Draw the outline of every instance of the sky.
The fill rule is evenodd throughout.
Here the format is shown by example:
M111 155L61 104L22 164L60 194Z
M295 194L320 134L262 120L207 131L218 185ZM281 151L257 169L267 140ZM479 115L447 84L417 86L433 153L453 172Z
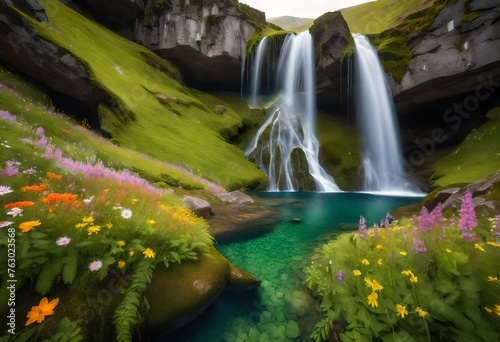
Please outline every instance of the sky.
M240 3L245 3L266 13L266 18L270 18L287 15L304 18L316 18L327 12L353 6L374 0L239 0Z

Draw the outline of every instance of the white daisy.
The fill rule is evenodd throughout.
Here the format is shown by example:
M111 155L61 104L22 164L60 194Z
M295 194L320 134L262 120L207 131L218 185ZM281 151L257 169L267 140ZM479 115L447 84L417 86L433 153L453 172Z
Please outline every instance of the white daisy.
M8 186L1 186L0 184L0 195L4 195L10 193L11 193L15 190L13 190Z
M89 270L93 272L96 271L100 270L102 267L102 261L100 260L96 260L92 262L91 262L88 267L89 267Z
M130 219L132 216L132 211L129 209L123 209L121 212L121 216L125 219Z
M11 215L13 217L22 216L23 209L22 209L15 207L13 208L9 211L8 210L7 215Z

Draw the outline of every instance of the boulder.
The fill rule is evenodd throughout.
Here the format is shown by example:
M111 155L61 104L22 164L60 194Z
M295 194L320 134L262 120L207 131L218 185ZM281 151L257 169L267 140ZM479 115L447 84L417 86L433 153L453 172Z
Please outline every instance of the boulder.
M244 271L230 263L230 271L229 278L228 282L226 286L226 290L233 291L248 290L257 287L261 284L261 281L249 273Z
M347 88L348 84L347 80L348 61L343 62L346 56L352 54L354 43L349 29L346 22L339 11L336 12L329 12L324 14L315 20L313 25L309 30L313 38L316 60L316 78L317 100L319 106L331 109L332 105L337 106L346 103L346 99L341 98L342 94L338 88Z
M206 219L212 215L212 208L209 202L200 198L186 195L182 197L182 200L185 206L186 206L198 216Z
M254 200L248 195L238 190L230 192L216 194L215 196L219 198L221 201L232 204L249 204L254 203Z
M109 97L105 91L91 82L89 73L85 66L66 50L39 37L31 24L17 12L14 8L38 20L47 20L43 6L35 0L27 1L16 1L0 2L0 51L0 61L7 63L16 69L56 91L82 101L94 103L107 101Z

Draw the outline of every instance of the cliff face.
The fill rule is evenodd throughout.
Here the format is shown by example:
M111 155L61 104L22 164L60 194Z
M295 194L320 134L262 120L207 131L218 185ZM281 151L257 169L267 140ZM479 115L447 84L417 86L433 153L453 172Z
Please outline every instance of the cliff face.
M174 0L169 2L167 6L148 8L149 1L144 10L144 16L135 21L134 40L174 63L180 68L188 84L201 88L213 88L233 90L238 89L241 85L241 66L246 54L246 43L256 29L250 22L248 16L252 17L254 23L265 24L265 17L263 13L229 0L224 1L208 0L201 1L185 0ZM247 11L244 15L242 8Z

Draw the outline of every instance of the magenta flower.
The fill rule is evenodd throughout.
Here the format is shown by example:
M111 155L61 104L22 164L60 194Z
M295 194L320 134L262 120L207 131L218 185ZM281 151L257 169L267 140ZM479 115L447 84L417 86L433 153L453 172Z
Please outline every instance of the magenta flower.
M443 222L444 218L443 220L442 210L443 208L441 203L438 203L438 204L432 211L430 215L431 215L431 219L434 225L439 225Z
M17 123L17 117L14 115L8 112L9 111L0 110L0 119L3 120L8 121L12 123ZM2 88L1 86L0 88Z
M422 207L420 215L420 224L419 226L421 229L422 227L424 232L428 231L432 228L433 224L431 217L429 214L428 210L425 206L423 207Z
M415 251L418 253L423 253L427 251L427 249L424 242L419 238L415 238L414 237L413 242L415 246Z
M38 127L36 131L36 136L40 138L40 139L45 137L44 130L42 127Z
M359 234L360 238L365 239L366 239L366 221L365 219L361 214L360 217L358 229Z
M472 201L472 195L468 190L464 195L460 209L460 215L459 226L461 229L461 234L464 239L469 242L472 242L476 240L476 235L473 231L476 226L477 228L477 220L474 208L474 205Z

